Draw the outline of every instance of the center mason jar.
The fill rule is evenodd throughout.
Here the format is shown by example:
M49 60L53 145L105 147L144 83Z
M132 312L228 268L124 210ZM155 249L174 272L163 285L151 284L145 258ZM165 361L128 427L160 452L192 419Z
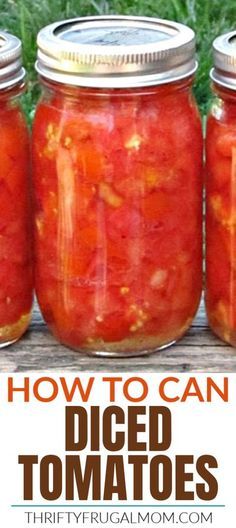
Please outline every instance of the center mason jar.
M132 356L154 352L171 344L181 337L189 327L198 307L202 288L202 138L200 117L191 90L195 69L195 37L192 30L180 24L153 18L107 16L76 19L52 24L41 30L38 36L38 59L36 65L42 84L42 95L37 108L33 132L33 159L34 171L36 292L43 316L56 337L69 347L89 354L109 356Z

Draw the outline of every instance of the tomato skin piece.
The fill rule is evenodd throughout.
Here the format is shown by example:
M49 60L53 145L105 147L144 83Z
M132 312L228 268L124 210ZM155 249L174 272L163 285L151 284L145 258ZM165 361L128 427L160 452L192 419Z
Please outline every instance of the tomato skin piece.
M51 86L38 105L33 131L33 151L35 210L35 248L36 288L38 300L45 319L57 338L64 343L76 349L93 353L136 354L148 349L154 350L174 341L186 331L197 309L201 291L201 258L202 140L200 119L186 82L173 86L129 90L101 91L69 88L74 97L68 97L63 87Z
M32 240L29 169L30 165L29 140L27 128L20 106L16 103L12 104L10 100L6 103L2 103L0 93L0 156L1 160L0 177L0 201L1 205L0 212L0 346L18 339L28 327L32 303L33 282L31 246Z

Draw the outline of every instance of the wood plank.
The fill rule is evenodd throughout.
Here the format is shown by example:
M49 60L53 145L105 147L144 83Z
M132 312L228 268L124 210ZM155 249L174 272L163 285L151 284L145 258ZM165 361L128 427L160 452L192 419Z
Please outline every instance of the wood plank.
M0 351L0 372L28 372L32 371L75 372L84 372L88 371L95 372L117 372L121 371L128 372L136 371L143 372L200 372L236 372L236 350L219 340L208 328L203 303L202 303L192 326L182 340L170 347L158 353L131 359L118 358L112 359L92 357L75 352L57 343L47 329L36 304L34 307L32 321L29 330L20 341L9 347Z

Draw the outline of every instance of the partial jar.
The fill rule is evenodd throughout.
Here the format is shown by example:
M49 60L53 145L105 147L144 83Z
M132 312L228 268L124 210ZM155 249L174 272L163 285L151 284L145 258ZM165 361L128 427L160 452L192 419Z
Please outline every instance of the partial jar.
M224 341L236 346L236 31L218 37L213 43L214 67L211 72L212 86L214 97L210 113L208 117L206 150L207 164L207 187L206 250L206 269L207 273L206 286L206 306L209 323L213 331Z
M45 320L59 341L74 349L94 355L113 356L134 356L153 352L172 344L186 332L198 308L202 287L202 142L201 121L191 89L195 70L195 37L192 30L180 24L153 18L107 16L78 19L56 23L46 27L38 35L38 60L36 66L42 84L42 95L37 108L33 130L33 151L35 210L35 256L37 297Z
M25 118L20 103L20 96L25 88L25 71L22 66L21 55L21 42L16 37L4 32L0 32L0 167L0 348L10 344L19 339L25 331L30 321L32 302L32 270L31 253L30 188L29 175L30 163L29 136Z

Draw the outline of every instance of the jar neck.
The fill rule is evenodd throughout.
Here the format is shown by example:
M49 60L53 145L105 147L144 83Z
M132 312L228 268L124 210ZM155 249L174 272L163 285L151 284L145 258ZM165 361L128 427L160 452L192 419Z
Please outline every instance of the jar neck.
M212 89L215 94L220 98L226 102L235 104L236 102L236 90L228 88L225 87L215 82L213 82L212 85Z
M85 96L116 96L142 95L158 94L163 95L173 94L177 91L187 90L192 87L194 76L192 76L184 79L166 84L160 85L129 88L98 88L82 87L57 83L40 76L40 82L43 87L55 91L62 96L78 97Z
M0 87L0 104L4 104L5 103L11 99L15 99L16 97L20 96L25 92L26 88L26 83L24 82L22 82L9 88L1 90L1 84Z

